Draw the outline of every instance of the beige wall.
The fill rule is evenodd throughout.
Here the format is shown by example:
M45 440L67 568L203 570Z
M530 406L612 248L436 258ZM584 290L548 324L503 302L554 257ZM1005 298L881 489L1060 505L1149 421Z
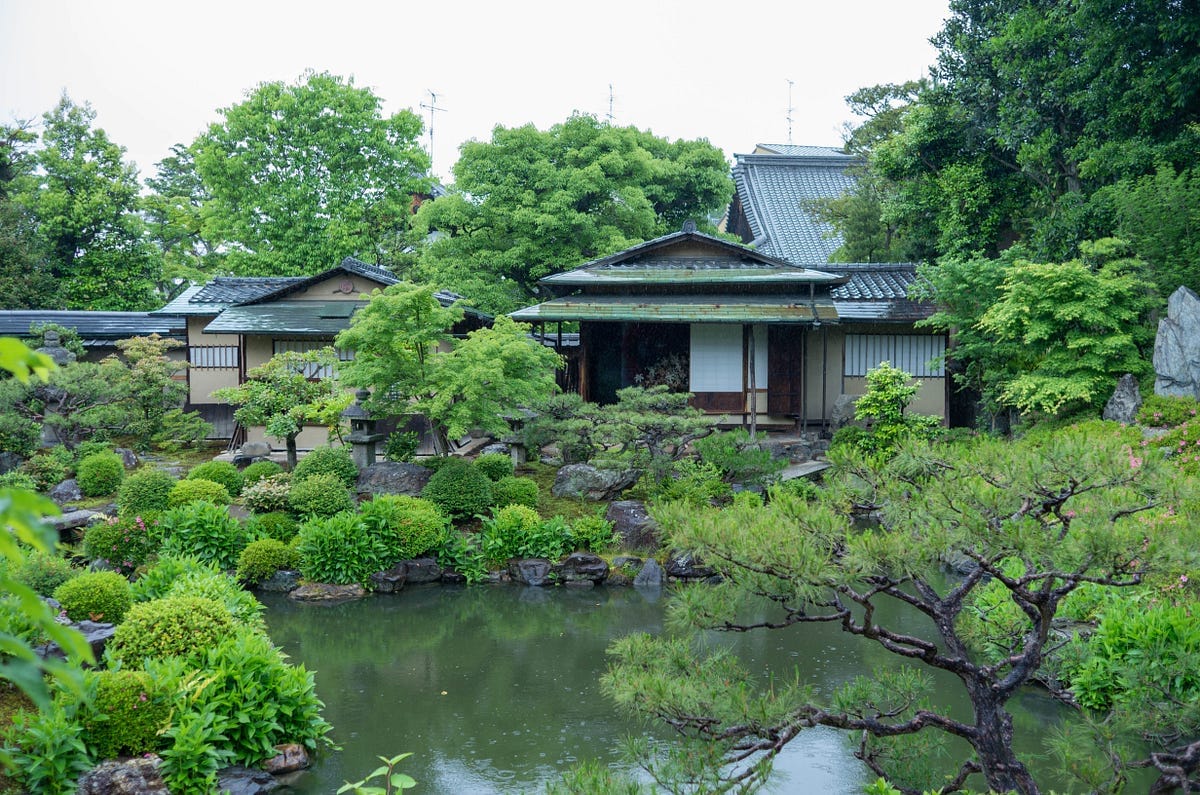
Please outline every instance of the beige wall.
M328 429L323 426L305 427L297 439L297 446L301 451L330 444ZM271 444L274 449L287 449L284 441L273 437L266 437L263 426L252 426L247 429L247 441L262 441ZM332 443L337 444L336 440Z
M924 377L918 380L921 385L916 396L907 409L909 413L938 415L944 418L946 413L946 380L941 378ZM846 394L857 397L866 393L866 379L862 377L845 377L845 384Z
M283 296L278 300L285 301L294 301L317 300L323 301L338 300L359 301L362 294L367 294L377 288L384 288L382 284L373 280L347 274L343 274L313 285L305 290Z
M219 388L237 386L239 371L237 367L227 368L193 368L188 370L189 390L189 402L199 404L220 402L210 397L213 391ZM203 330L216 316L189 316L187 320L188 346L237 346L241 343L239 335L231 334L206 334Z

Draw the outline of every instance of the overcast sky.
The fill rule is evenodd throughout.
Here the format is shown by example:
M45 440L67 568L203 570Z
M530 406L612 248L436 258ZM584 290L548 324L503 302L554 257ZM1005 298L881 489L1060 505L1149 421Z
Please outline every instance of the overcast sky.
M844 0L838 3L797 0L752 2L609 0L588 3L521 0L426 0L419 2L208 0L184 3L167 0L0 0L0 120L39 119L65 90L74 101L92 103L97 122L147 175L174 143L188 143L260 81L295 81L308 68L351 77L384 99L386 113L409 107L429 121L430 89L437 94L433 145L434 171L446 181L463 140L488 140L494 125L548 127L579 111L606 117L611 106L614 123L647 129L670 139L708 138L731 158L761 142L788 143L789 79L792 83L791 141L797 144L840 145L842 124L851 119L843 98L858 87L921 77L935 58L928 39L940 29L948 0Z

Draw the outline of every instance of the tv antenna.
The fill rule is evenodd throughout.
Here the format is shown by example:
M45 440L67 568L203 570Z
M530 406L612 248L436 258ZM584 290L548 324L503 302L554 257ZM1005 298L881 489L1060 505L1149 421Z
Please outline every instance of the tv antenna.
M614 120L613 108L614 104L613 84L609 82L608 112L606 118L608 123L611 125Z
M793 80L787 78L788 88L788 100L786 120L787 122L787 142L790 146L793 142L793 116L794 108L792 98L792 92L794 84Z
M447 109L437 106L437 102L439 94L430 89L427 89L430 99L429 103L420 102L420 107L429 110L429 128L428 132L429 142L430 168L431 175L433 172L434 140L434 113L444 111Z

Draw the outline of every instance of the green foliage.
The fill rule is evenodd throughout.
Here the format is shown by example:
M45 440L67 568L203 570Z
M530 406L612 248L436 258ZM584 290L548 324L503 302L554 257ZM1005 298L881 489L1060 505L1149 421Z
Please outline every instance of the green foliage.
M603 448L603 442L599 436L602 411L596 404L586 403L578 393L565 393L548 397L534 405L535 414L523 427L521 433L524 443L532 450L538 450L548 445L554 445L563 464L586 463Z
M513 476L515 471L511 456L501 453L486 453L476 458L473 465L482 471L491 481L496 482L503 478Z
M192 468L186 475L187 480L206 480L224 485L231 498L235 498L241 493L243 485L243 475L231 462L217 460L202 463Z
M491 487L493 506L499 508L515 504L523 505L532 508L537 508L540 491L538 484L533 480L529 478L513 476L505 476L493 482Z
M267 477L279 474L283 472L283 468L278 463L268 460L254 462L244 468L241 473L243 480L244 486L248 487Z
M22 560L10 568L9 575L13 580L26 586L41 596L50 596L60 586L81 573L79 569L75 568L69 561L60 555L50 552L43 552L34 550L27 553Z
M15 715L12 724L4 734L17 779L28 791L50 795L74 795L79 776L91 767L86 747L81 737L83 728L72 710L57 702L47 708L33 713L22 711Z
M382 562L385 552L382 542L371 533L356 514L345 512L325 518L315 517L303 523L299 529L297 550L300 556L300 570L303 577L308 581L336 584L367 583L371 574L383 568Z
M1167 427L1172 428L1191 421L1197 414L1200 403L1194 398L1183 396L1167 396L1155 394L1145 396L1138 412L1137 420L1141 425L1156 427Z
M57 446L44 453L40 453L30 458L22 464L21 470L33 478L39 491L47 491L68 477L72 461L71 453L64 447Z
M151 468L144 468L123 479L117 495L117 505L122 516L128 517L156 513L167 509L175 479L163 470Z
M126 576L130 575L156 551L158 546L156 535L140 516L111 518L106 521L89 526L85 532L82 549L84 556L91 561L102 560L111 568Z
M476 583L484 581L487 577L487 559L482 551L478 534L450 530L443 546L438 550L437 559L440 565L463 576L468 583Z
M194 557L177 555L164 552L158 556L154 563L131 585L132 595L135 602L145 602L166 597L171 591L176 581L194 572L220 573L219 569L211 562L203 562Z
M163 744L157 733L166 726L170 709L170 697L174 695L144 671L122 670L100 670L89 675L95 678L96 696L82 716L83 740L96 759L114 759L120 756L136 756L157 750Z
M417 782L409 776L400 772L396 769L401 761L408 757L412 753L405 753L390 758L379 756L384 765L376 769L363 779L353 783L347 782L337 790L336 795L347 793L354 795L393 795L398 792L415 787ZM376 779L381 779L384 786L367 786Z
M1200 422L1187 421L1153 440L1153 448L1160 450L1171 457L1172 462L1183 472L1192 475L1200 473ZM1131 451L1130 458L1138 457Z
M236 565L238 556L250 539L247 529L241 522L230 516L226 508L203 501L196 501L173 508L160 516L159 525L162 538L161 552L179 556L192 556L203 562L209 562L223 570L232 570ZM180 481L180 485L187 483L208 483L208 481Z
M77 467L76 479L83 496L92 497L115 495L125 475L123 459L114 452L92 454L80 461Z
M53 595L69 618L76 622L88 620L120 624L132 605L130 583L121 575L111 571L84 572L71 578L55 589Z
M255 514L275 513L285 511L288 507L288 498L291 488L291 475L283 472L273 475L267 475L251 485L246 486L243 492L242 501L245 508Z
M869 371L866 377L867 392L855 402L855 421L867 422L868 428L852 431L842 428L834 434L833 445L849 445L864 454L888 457L893 456L904 439L911 436L926 439L933 438L940 426L940 421L936 416L904 414L905 410L919 389L919 382L911 382L911 375L882 361L879 366Z
M421 496L437 505L443 512L455 519L482 514L492 503L492 490L491 481L480 471L464 460L455 459L440 466L422 490Z
M193 661L224 639L233 636L237 626L223 603L204 597L182 596L170 596L133 605L107 647L106 655L109 660L121 660L127 665L137 666L145 659L162 659L168 657L183 657Z
M560 516L543 521L535 510L522 505L510 505L506 507L496 509L492 517L484 519L479 548L486 561L502 564L511 558L544 558L557 562L574 543L571 527Z
M180 574L171 585L165 597L204 597L223 605L237 625L261 632L266 630L262 615L265 608L251 593L240 587L235 579L222 571L194 569Z
M175 717L163 733L168 747L159 752L161 762L159 771L171 792L210 792L215 788L218 771L234 763L234 752L226 746L228 739L220 730L215 710L211 708L204 710L187 710Z
M208 480L194 479L186 479L175 482L172 486L168 496L167 504L169 508L175 508L202 502L215 506L228 506L233 501L225 485Z
M297 534L299 527L299 523L296 518L285 512L273 512L253 515L246 520L248 534L253 537L274 539L287 544Z
M1118 215L1118 234L1131 242L1138 255L1147 262L1149 274L1160 299L1165 299L1181 286L1194 290L1200 289L1200 272L1196 269L1200 260L1200 188L1200 172L1193 168L1178 168L1166 163L1159 163L1154 173L1124 180L1106 194L1113 199Z
M716 467L725 479L733 483L766 484L788 464L785 459L776 459L765 445L765 435L754 439L744 428L730 431L718 432L695 441L695 450L701 462Z
M414 431L393 431L384 442L383 454L386 460L400 463L413 461L420 444L420 435Z
M159 428L151 438L154 445L167 452L177 452L183 449L196 449L206 439L211 437L214 431L212 424L207 422L196 412L186 412L177 408L172 408L165 411L159 420Z
M288 545L271 537L250 542L239 555L236 575L239 580L252 584L256 584L271 577L279 570L293 570L299 567L298 553Z
M724 479L721 471L711 464L685 459L670 464L656 472L647 472L638 483L635 492L651 502L680 501L698 507L728 500L733 489Z
M137 440L137 444L147 448L153 439L162 436L173 439L181 422L173 415L171 419L173 427L168 430L165 425L166 413L177 410L187 397L188 390L187 381L178 378L186 369L186 364L167 355L171 350L184 347L184 343L171 339L162 338L156 333L146 337L135 337L119 341L117 345L128 365L126 375L132 416L123 431Z
M34 322L29 325L28 334L22 341L31 348L36 350L45 346L46 342L45 338L47 332L56 332L59 336L59 345L66 350L74 354L77 358L82 359L86 354L86 350L83 340L78 331L74 328L51 322Z
M425 499L399 495L380 495L360 507L360 519L369 533L382 544L381 561L385 566L401 560L410 559L439 547L445 540L450 528L450 521L433 502Z
M359 471L352 459L350 450L346 446L336 447L327 446L314 449L301 458L292 473L293 483L297 483L315 474L333 474L348 488L353 487L357 480Z
M570 531L571 544L578 550L586 550L598 553L603 552L617 545L620 541L620 536L614 530L614 525L601 514L579 517L571 524Z
M13 453L24 458L30 456L37 450L41 440L42 428L38 422L15 411L5 411L0 417L0 452ZM0 405L6 404L12 406L12 401L0 393ZM16 384L16 392L22 392L20 386Z
M13 470L0 475L0 488L11 489L19 489L27 491L37 491L37 483L31 476L24 472L17 470Z
M630 387L617 391L618 403L604 407L601 416L599 434L604 443L621 446L622 451L632 451L654 462L676 461L688 454L690 444L716 431L713 419L689 404L690 393L670 393L665 385L650 388Z
M354 510L355 504L354 497L346 487L343 480L333 473L312 474L303 480L293 482L288 495L288 506L292 513L301 517L328 517L341 512Z

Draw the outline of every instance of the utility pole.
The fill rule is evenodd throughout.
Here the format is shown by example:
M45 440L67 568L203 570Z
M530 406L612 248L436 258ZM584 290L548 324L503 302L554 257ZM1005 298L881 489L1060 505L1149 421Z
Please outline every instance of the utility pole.
M793 144L793 114L794 110L792 98L792 91L794 84L793 80L787 78L788 88L788 100L786 120L787 122L787 142L789 145Z
M430 170L431 176L433 173L434 141L434 113L447 110L437 105L438 94L431 89L427 89L430 99L429 103L420 103L420 107L429 110L429 128L428 132L429 142Z
M606 118L607 121L610 126L614 123L614 119L613 109L614 103L613 84L609 82L608 112Z

